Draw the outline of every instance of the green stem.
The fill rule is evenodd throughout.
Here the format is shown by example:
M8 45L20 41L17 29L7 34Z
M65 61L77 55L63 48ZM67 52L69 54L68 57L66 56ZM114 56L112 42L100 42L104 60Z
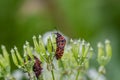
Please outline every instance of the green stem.
M61 59L59 60L60 66L61 68L62 66L62 71L65 71L64 65L62 60ZM60 76L60 80L63 80L63 77L67 76L62 73Z
M76 77L76 79L74 80L78 80L79 75L80 71L78 71Z
M61 66L63 70L65 70L64 65L62 60L60 58L59 62L60 61Z
M52 68L51 72L53 80L55 80L54 73L53 69Z

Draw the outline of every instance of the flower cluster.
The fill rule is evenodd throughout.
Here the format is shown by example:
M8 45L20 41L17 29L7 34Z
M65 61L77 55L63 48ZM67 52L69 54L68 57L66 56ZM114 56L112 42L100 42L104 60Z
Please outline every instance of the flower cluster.
M72 40L74 39L67 40L65 36L63 36L60 38L58 37L61 37L53 33L50 33L44 41L43 38L41 35L37 38L36 36L33 36L33 42L34 46L31 46L27 40L23 47L23 53L20 53L17 48L16 45L12 50L11 48L11 52L12 60L17 67L24 72L27 73L30 80L71 80L83 80L90 77L87 76L87 71L90 69L89 64L90 64L89 62L92 57L93 53L93 49L89 42L87 42L84 40ZM109 40L106 40L105 43L105 50L104 52L104 47L100 42L98 45L98 55L97 60L100 65L99 72L101 73L105 73L105 65L110 61L112 54L112 50L111 45ZM11 74L10 69L10 62L9 55L5 47L3 45L2 48L3 56L1 53L0 56L0 77L8 78L10 80L14 80L14 79ZM58 51L59 51L60 59L56 59L57 50ZM68 42L65 44L63 44L64 41ZM62 53L59 50L63 50ZM62 40L59 40L60 39ZM66 40L63 40L64 39Z
M9 55L4 45L1 46L3 55L1 53L0 56L0 77L5 78L7 80L15 80L13 76L12 77L11 73L10 60Z
M98 59L97 57L98 61L99 65L100 65L99 70L100 73L105 74L106 70L105 72L105 65L110 61L112 54L112 48L111 47L110 42L111 41L107 40L105 42L105 51L104 49L104 45L102 43L98 43Z

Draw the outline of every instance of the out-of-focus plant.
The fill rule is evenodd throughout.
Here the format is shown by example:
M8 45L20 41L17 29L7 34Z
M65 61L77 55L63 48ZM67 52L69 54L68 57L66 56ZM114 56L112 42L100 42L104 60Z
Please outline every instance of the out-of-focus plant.
M29 77L30 80L32 80L36 79L35 75L33 71L33 67L34 63L35 62L34 57L32 53L33 53L32 50L32 49L29 44L29 42L26 42L26 43L23 48L24 48L24 53L23 51L24 55L23 58L18 51L17 47L14 47L14 49L11 49L12 58L14 63L18 68L27 73L28 73Z
M38 42L35 36L33 37L34 47L35 52L39 55L40 59L44 64L45 62L47 66L47 70L51 72L53 80L55 80L54 71L53 73L54 69L54 66L53 61L55 53L56 47L55 35L53 33L51 38L50 35L47 39L47 44L46 45L44 44L41 36L39 36Z
M100 74L105 74L106 73L105 65L109 62L112 56L112 47L111 47L110 41L108 40L105 41L105 46L102 43L98 43L98 57L97 57L97 60L100 66L98 71ZM105 48L104 48L105 47Z
M56 39L56 34L52 33L49 34L46 39L43 39L42 35L41 37L40 35L37 39L36 36L33 36L33 39L34 47L30 46L29 42L26 41L25 45L23 47L23 56L21 56L19 51L18 51L17 47L14 47L14 49L11 49L11 53L14 64L21 70L27 73L28 73L29 79L32 80L83 80L87 79L87 71L90 69L89 64L90 64L89 62L92 57L93 53L93 49L89 42L87 42L84 40L73 40L71 39L70 41L65 38L67 40L67 44L65 45L64 52L62 58L61 58L57 60L55 57L57 45L58 45ZM98 45L98 55L97 60L100 65L99 70L98 72L103 74L104 72L105 74L105 65L110 61L112 54L112 52L110 42L111 41L107 40L105 42L105 50L104 52L104 48L100 42ZM0 56L2 59L2 61L0 61L0 77L2 73L3 74L4 70L3 72L2 69L5 69L1 67L5 67L6 71L2 77L4 77L8 75L9 74L10 76L10 71L8 66L10 65L9 62L9 56L5 48L2 48L3 52L3 58L1 54ZM4 60L7 63L3 65ZM106 50L106 55L105 53ZM95 79L97 80L97 78ZM7 56L4 56L5 55Z
M5 47L5 46L2 45L1 49L2 47L2 51L3 55L1 53L0 56L0 77L4 78L6 80L15 80L13 76L11 75L11 71L10 60L9 55Z
M70 43L71 47L71 53L72 53L75 60L77 64L77 72L76 70L77 74L75 80L79 80L79 74L82 74L80 75L84 74L84 73L89 67L89 60L92 56L93 52L92 46L91 48L90 43L85 42L85 40L80 41L82 40L74 41L71 39ZM80 77L82 78L85 76L81 77L83 76Z

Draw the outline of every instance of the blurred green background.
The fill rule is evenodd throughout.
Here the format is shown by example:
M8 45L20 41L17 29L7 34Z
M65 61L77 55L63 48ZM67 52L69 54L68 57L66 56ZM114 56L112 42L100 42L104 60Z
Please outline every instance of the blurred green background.
M32 44L32 36L35 35L43 34L46 32L51 31L56 29L60 31L66 35L71 38L83 38L91 43L91 44L95 50L95 56L97 53L97 42L102 41L104 42L105 39L110 39L113 49L113 54L112 59L108 65L106 66L107 68L107 72L106 77L107 75L108 80L119 80L120 78L119 73L120 75L120 63L119 65L120 57L120 53L119 55L120 49L119 50L120 40L120 28L119 30L120 24L120 0L0 0L0 45L4 44L10 52L10 49L16 45L21 51L22 53L22 47L25 41L27 40L31 42ZM99 64L94 64L94 66L95 66ZM12 69L14 70L14 66ZM1 54L1 49L0 52Z

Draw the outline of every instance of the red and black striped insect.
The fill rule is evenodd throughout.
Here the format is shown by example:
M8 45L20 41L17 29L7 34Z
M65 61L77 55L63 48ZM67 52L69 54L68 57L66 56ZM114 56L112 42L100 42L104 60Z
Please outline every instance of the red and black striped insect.
M42 67L41 66L42 62L36 57L34 55L35 62L33 66L33 70L37 78L39 78L39 76L42 72Z
M60 57L62 57L64 52L64 48L66 44L66 39L63 37L65 36L63 36L57 32L58 33L54 33L57 35L56 40L57 47L56 52L56 54L55 55L57 60L60 59L62 58Z

